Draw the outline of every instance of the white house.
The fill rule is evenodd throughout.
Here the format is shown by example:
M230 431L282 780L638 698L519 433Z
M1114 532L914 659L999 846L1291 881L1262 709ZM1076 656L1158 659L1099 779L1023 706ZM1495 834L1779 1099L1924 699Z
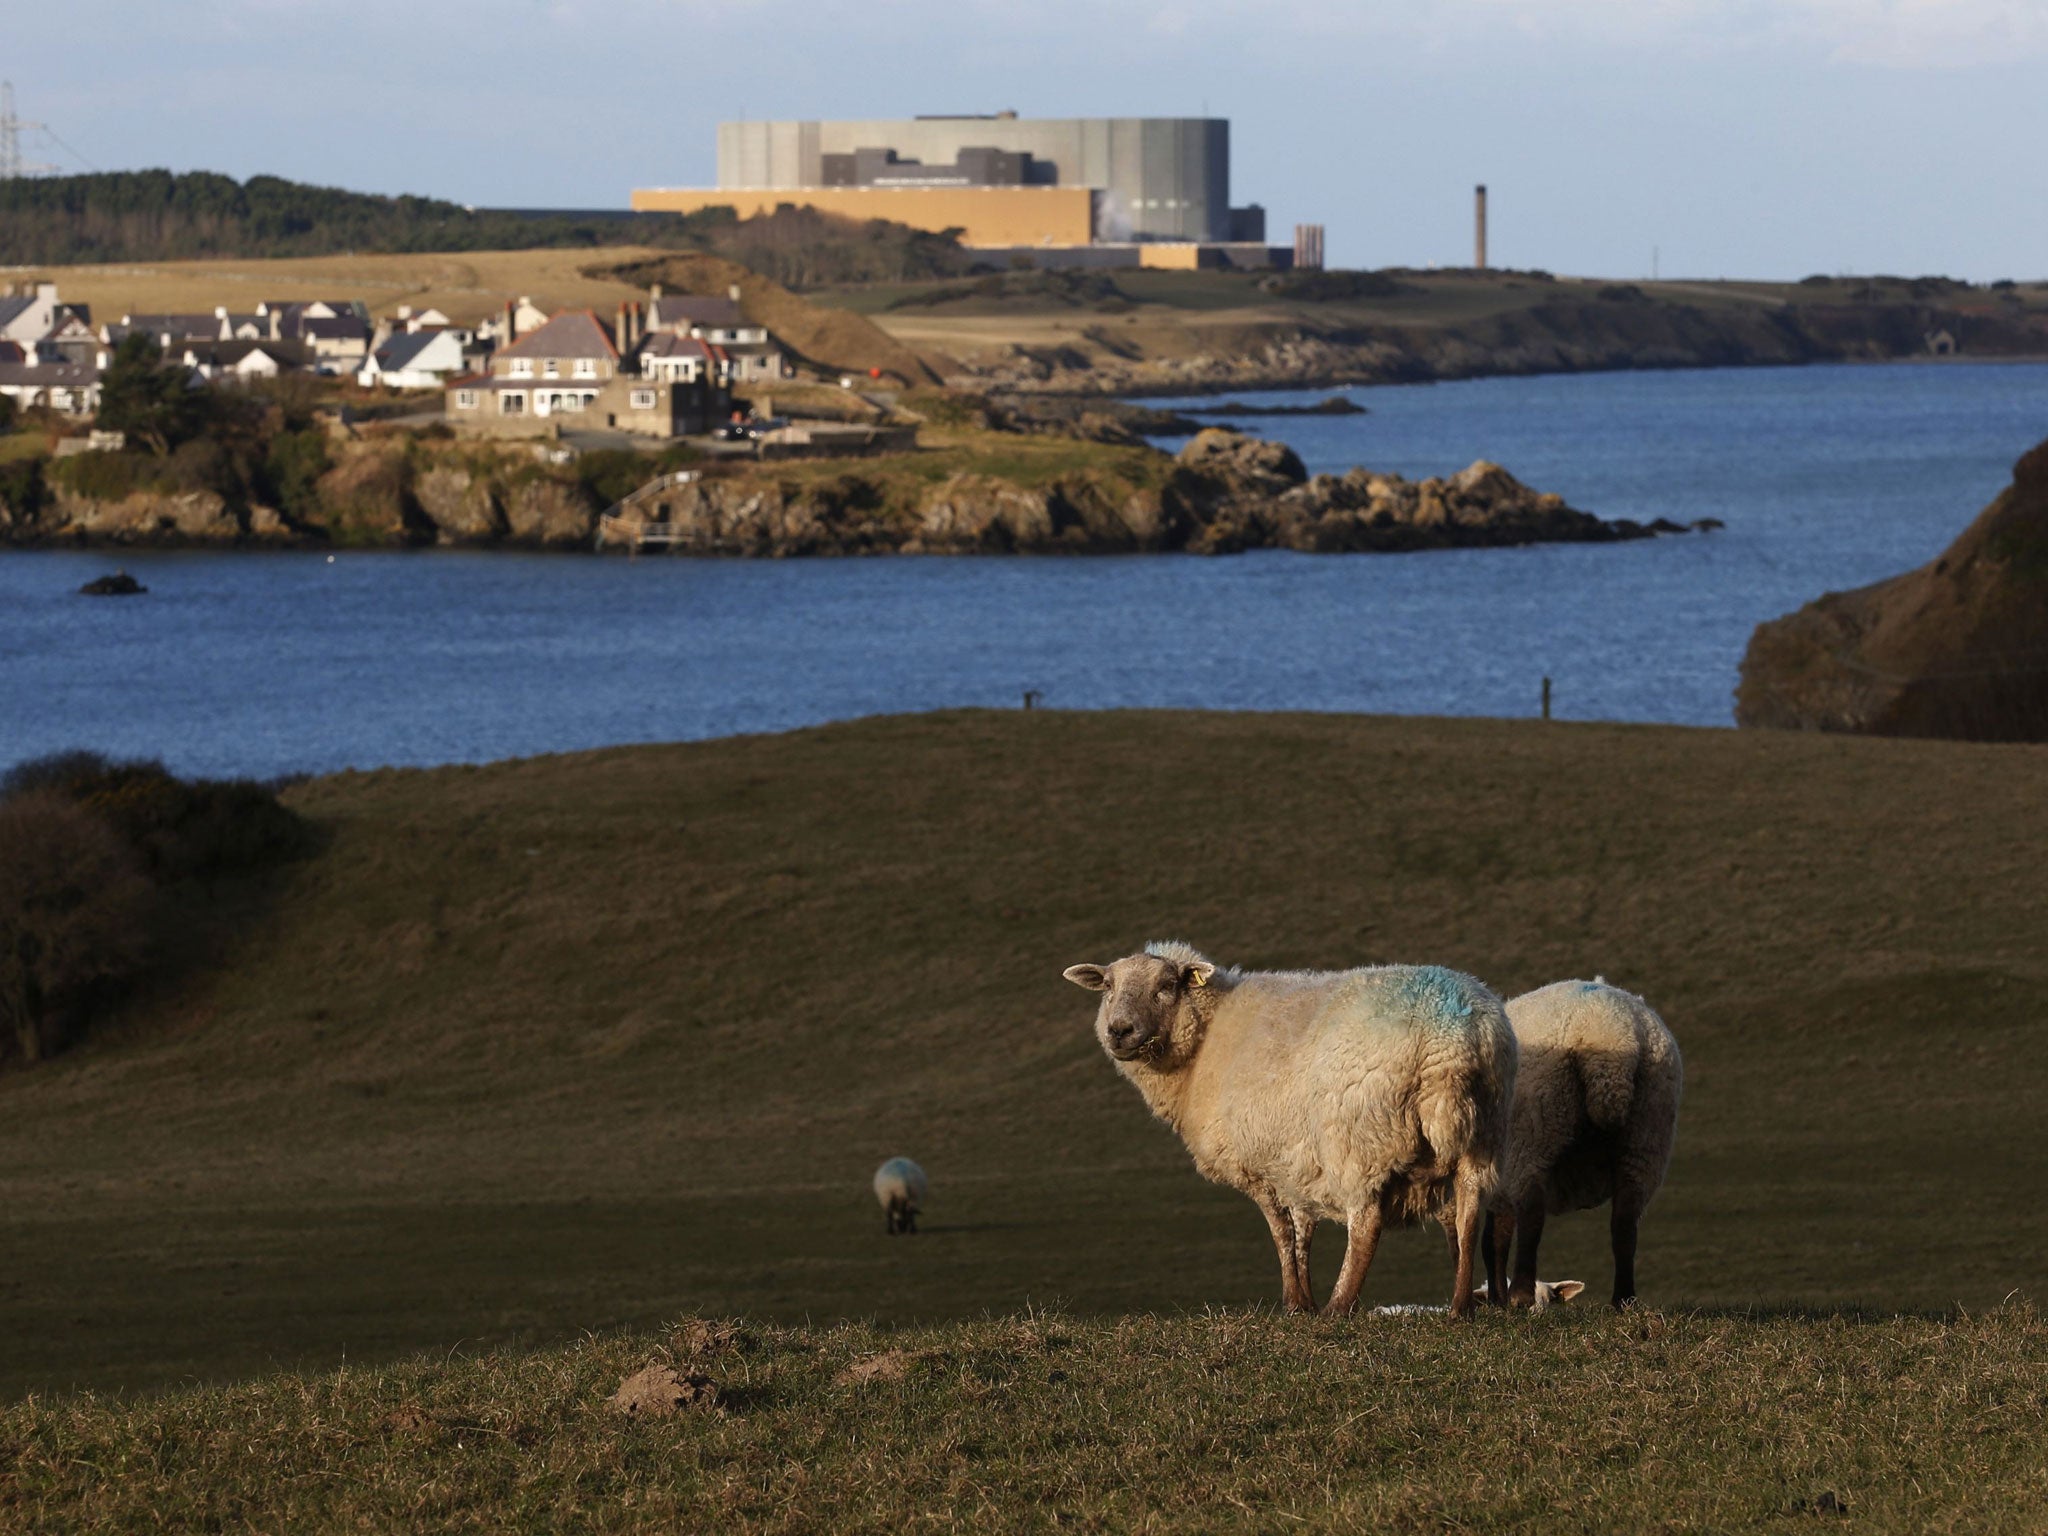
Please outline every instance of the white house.
M359 383L366 387L378 385L396 389L435 389L468 369L461 333L447 328L403 333L392 336L370 355L356 375Z
M751 383L780 380L794 375L783 351L766 328L744 317L739 304L740 291L735 285L725 297L694 295L665 295L659 285L650 289L646 325L649 337L665 334L698 338L720 350L720 383Z

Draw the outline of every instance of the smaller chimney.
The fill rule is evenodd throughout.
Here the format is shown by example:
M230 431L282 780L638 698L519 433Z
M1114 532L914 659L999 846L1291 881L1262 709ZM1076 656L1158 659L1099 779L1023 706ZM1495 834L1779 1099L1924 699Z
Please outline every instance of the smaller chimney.
M740 302L742 294L740 286L736 284L731 284L728 290L730 300L736 304Z
M650 298L657 301L664 296L664 287L659 283L655 283L650 286Z
M504 305L502 342L509 345L516 337L516 322L514 301L507 299Z

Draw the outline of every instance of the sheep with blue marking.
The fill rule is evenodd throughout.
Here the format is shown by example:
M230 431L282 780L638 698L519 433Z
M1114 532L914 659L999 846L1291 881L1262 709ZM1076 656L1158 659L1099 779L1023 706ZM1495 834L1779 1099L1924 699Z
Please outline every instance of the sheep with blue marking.
M873 1179L874 1192L885 1213L885 1230L890 1235L915 1233L917 1219L928 1196L928 1183L925 1173L917 1163L905 1157L892 1157L879 1167Z
M1536 1304L1536 1263L1547 1217L1610 1203L1610 1240L1614 1264L1613 1306L1623 1309L1636 1298L1635 1263L1640 1217L1662 1183L1672 1152L1684 1081L1680 1048L1662 1019L1642 998L1598 980L1560 982L1517 997L1506 1004L1520 1050L1508 1161L1487 1219L1486 1251L1490 1293L1522 1308ZM1502 1289L1509 1246L1519 1236L1512 1284Z
M1516 1040L1500 999L1471 976L1433 966L1385 966L1334 972L1245 972L1219 967L1183 943L1157 943L1111 964L1070 966L1065 978L1103 994L1095 1023L1099 1042L1156 1115L1179 1134L1203 1176L1247 1193L1265 1215L1280 1261L1283 1304L1291 1311L1315 1310L1309 1262L1313 1228L1322 1220L1342 1221L1348 1229L1344 1262L1324 1311L1342 1316L1354 1308L1384 1227L1431 1217L1444 1223L1456 1255L1453 1314L1471 1313L1481 1224L1503 1166L1516 1073Z

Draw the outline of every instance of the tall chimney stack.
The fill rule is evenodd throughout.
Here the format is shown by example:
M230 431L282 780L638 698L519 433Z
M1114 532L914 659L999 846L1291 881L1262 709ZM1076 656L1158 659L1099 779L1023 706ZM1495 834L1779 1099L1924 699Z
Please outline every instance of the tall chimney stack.
M1475 268L1484 272L1488 267L1487 238L1487 189L1485 184L1478 184L1475 189Z

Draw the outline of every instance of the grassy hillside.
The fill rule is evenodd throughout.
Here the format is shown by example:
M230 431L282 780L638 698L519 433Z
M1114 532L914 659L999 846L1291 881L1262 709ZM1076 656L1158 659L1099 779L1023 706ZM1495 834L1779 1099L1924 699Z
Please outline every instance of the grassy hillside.
M80 1402L0 1408L0 1525L27 1530L833 1531L1626 1531L1679 1530L2036 1531L2048 1488L2038 1433L2048 1405L2048 1329L2030 1307L1952 1321L1600 1313L1481 1319L1468 1327L1425 1316L1345 1326L1237 1312L1099 1322L1048 1314L887 1334L861 1327L730 1330L701 1323L519 1355L436 1354L400 1364L124 1404ZM655 1420L626 1420L605 1406L623 1376L655 1362L712 1384L718 1404Z
M2048 283L1970 285L1943 279L1815 278L1796 283L1701 281L1618 283L1510 271L1342 272L1282 278L1267 273L1138 271L1030 272L847 288L813 296L864 313L951 379L1095 392L1181 393L1195 390L1445 378L1603 368L1704 366L1926 356L1931 335L1945 331L1964 356L2048 355Z
M2048 1070L2040 928L2048 822L2041 749L1587 725L1226 714L1015 712L882 719L778 736L440 770L334 775L289 792L330 842L280 893L223 883L188 916L216 963L159 986L82 1051L0 1081L0 1392L163 1383L572 1336L702 1310L773 1319L943 1320L1060 1302L1081 1318L1269 1302L1277 1284L1262 1222L1246 1200L1203 1184L1093 1044L1090 1001L1058 972L1172 934L1251 966L1432 959L1472 969L1506 991L1593 972L1649 993L1687 1049L1688 1097L1671 1181L1646 1222L1640 1279L1651 1307L1983 1307L2036 1290L2048 1229L2039 1105ZM865 1182L893 1153L918 1156L934 1179L927 1232L889 1242ZM1439 1236L1410 1232L1387 1243L1368 1300L1437 1299L1449 1285ZM1605 1222L1586 1216L1554 1224L1545 1272L1600 1281Z

